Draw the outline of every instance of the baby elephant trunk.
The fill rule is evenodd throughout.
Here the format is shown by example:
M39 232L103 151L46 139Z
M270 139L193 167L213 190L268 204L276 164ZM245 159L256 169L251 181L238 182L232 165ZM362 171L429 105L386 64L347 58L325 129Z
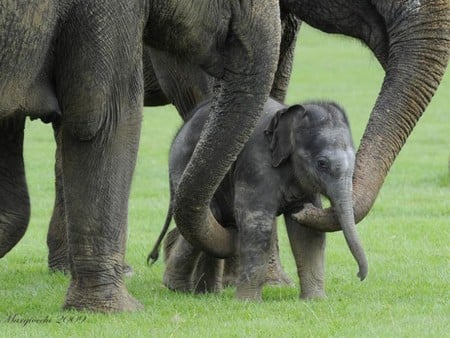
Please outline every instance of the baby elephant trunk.
M327 193L334 210L339 223L343 231L347 244L359 267L359 271L357 275L361 281L366 278L368 271L368 262L356 230L353 207L352 192L352 181L351 177L346 177L340 179L336 184L328 189Z

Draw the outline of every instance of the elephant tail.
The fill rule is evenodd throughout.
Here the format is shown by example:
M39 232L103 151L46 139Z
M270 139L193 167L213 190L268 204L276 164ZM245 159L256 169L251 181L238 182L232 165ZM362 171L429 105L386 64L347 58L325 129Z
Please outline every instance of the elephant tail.
M173 213L172 203L170 203L167 213L164 225L154 246L151 252L148 254L147 259L147 264L152 265L158 260L162 241L167 233L170 224L172 219Z

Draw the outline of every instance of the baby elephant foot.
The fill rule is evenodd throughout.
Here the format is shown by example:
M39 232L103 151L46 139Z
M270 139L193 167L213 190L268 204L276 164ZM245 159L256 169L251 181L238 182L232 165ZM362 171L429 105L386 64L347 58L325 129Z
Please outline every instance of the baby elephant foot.
M277 285L282 286L286 285L289 286L293 286L294 284L292 280L283 269L280 265L275 265L273 266L269 266L269 267L266 274L264 283L270 285Z
M177 273L173 273L169 271L166 269L163 276L163 284L169 289L173 291L181 292L185 293L192 292L193 290L193 284L191 280L190 275L185 275Z
M321 299L326 298L326 294L323 286L315 286L311 287L302 287L301 290L300 295L300 299L307 300Z
M222 281L214 279L200 278L200 279L196 281L195 280L194 293L198 294L213 293L220 293L223 289Z
M219 259L208 255L204 253L201 253L193 273L192 278L195 293L218 293L222 291L223 287L222 282L222 278L224 267L224 263L223 259Z
M244 300L260 302L262 301L262 286L256 287L253 285L239 285L238 283L236 293L236 298L240 300Z
M284 270L281 264L277 242L276 241L276 246L272 245L272 252L269 260L265 277L264 283L270 285L278 285L282 286L284 285L293 286L294 283L287 273Z
M86 310L89 311L109 313L110 312L133 312L143 309L143 305L139 303L136 299L129 294L125 286L123 285L119 287L109 285L92 288L85 288L77 287L72 284L69 288L64 306L64 309Z
M326 297L325 290L325 285L323 276L322 272L315 274L299 274L300 282L300 299L308 300L317 299L321 299Z

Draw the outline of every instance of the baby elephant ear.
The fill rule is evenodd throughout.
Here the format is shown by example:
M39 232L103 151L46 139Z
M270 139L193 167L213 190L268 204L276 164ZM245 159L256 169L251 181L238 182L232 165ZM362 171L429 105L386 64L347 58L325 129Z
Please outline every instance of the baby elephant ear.
M286 160L287 160L292 153L294 148L293 125L295 116L303 114L305 110L303 106L299 105L294 105L277 111L268 124L265 130L265 134L268 138L270 143L270 149L272 152L272 166L277 167Z

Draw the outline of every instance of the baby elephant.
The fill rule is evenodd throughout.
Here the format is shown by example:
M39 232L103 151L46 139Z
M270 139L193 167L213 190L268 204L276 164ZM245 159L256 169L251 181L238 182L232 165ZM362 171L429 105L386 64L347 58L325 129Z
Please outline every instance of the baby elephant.
M288 107L269 98L255 130L231 169L218 188L211 204L211 209L218 222L226 227L235 227L238 233L238 273L236 283L238 298L260 300L276 216L284 214L290 243L297 267L301 289L300 298L315 298L324 296L324 261L325 235L295 222L290 216L308 202L321 207L320 195L326 196L331 202L350 248L360 267L359 276L363 280L367 273L367 263L355 230L352 197L352 182L355 154L348 121L343 109L333 102L312 102ZM215 291L220 289L223 261L210 256L193 247L176 231L172 231L166 242L166 268L163 281L168 288L181 291ZM193 116L179 131L172 144L169 159L169 172L172 197L195 147L210 110L210 102L204 102L197 110ZM154 250L149 256L154 258L170 221L171 213L170 208L166 225Z

